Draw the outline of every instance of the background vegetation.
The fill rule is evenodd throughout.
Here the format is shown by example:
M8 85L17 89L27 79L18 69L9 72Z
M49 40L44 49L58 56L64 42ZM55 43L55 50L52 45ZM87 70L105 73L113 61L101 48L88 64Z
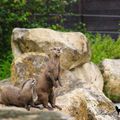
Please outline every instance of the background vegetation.
M73 28L69 29L64 27L64 24L65 18L62 17L62 14L68 13L73 15L75 11L71 9L73 5L78 4L79 0L1 0L0 3L0 79L2 79L6 78L10 76L10 67L13 57L12 55L10 41L13 28L18 27L34 28L35 27L47 27L51 28L55 30L66 31L79 31L85 33L89 40L91 44L92 54L92 61L98 64L105 58L120 58L120 41L119 37L117 40L112 40L112 38L106 35L102 36L98 34L94 35L90 33L87 32L84 24L82 23L78 23L74 24ZM55 16L53 15L56 14Z

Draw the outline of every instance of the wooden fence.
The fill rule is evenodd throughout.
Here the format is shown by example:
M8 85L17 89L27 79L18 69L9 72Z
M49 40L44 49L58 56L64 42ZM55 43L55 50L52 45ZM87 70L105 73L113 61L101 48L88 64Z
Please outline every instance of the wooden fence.
M56 23L60 23L61 24L58 18L58 21L54 21L51 17L56 16L60 18L65 18L65 20L62 24L63 24L65 28L71 28L76 24L81 22L86 24L87 30L94 33L108 34L112 36L114 38L118 37L118 36L120 33L120 0L81 0L78 2L72 7L74 8L69 8L67 9L72 9L74 14L68 14L60 15L52 14L48 16L49 21L47 22L50 24ZM39 16L38 14L37 16Z
M120 34L119 30L120 32L120 0L81 0L81 12L82 22L85 23L88 30L89 31L93 32L94 33L98 32L104 34L109 34L114 37L116 37Z

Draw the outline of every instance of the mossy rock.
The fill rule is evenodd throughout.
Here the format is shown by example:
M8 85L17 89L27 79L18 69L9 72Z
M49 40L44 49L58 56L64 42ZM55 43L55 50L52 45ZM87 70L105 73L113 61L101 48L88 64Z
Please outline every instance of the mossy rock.
M42 53L36 53L32 52L30 53L26 53L20 56L13 61L11 68L11 80L13 84L18 85L25 80L29 79L27 78L38 77L38 79L41 72L42 72L46 64L49 59L49 58L46 54Z

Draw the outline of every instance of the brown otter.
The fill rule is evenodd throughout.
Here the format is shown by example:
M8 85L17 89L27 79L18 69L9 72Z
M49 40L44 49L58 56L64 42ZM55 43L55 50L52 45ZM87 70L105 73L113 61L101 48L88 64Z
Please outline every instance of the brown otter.
M23 83L22 88L19 88L12 85L5 85L1 86L0 91L0 104L3 104L9 106L25 107L28 110L30 110L30 106L32 103L33 105L36 100L37 102L37 98L38 98L35 90L36 84L36 80L32 79L28 79L30 80L27 80Z
M56 108L59 108L57 109L61 110L61 108L55 104L55 97L53 87L58 87L57 82L58 82L60 86L62 86L60 80L60 55L62 50L63 49L59 47L55 47L51 49L52 53L50 56L50 58L46 65L46 67L45 67L43 72L40 75L40 77L37 84L36 89L38 97L38 101L35 103L39 105L40 104L42 104L45 108L50 109L51 109L50 105L49 107L48 105L48 101L51 104L52 108Z

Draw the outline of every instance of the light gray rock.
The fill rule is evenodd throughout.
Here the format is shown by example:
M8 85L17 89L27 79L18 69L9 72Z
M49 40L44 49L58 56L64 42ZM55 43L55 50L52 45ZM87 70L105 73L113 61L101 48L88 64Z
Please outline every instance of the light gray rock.
M112 100L116 102L119 102L120 100L120 59L106 59L104 60L103 60L101 64L101 68L103 73L104 83L105 83L104 86L104 91L107 96Z
M61 56L61 64L63 68L67 69L71 69L81 64L88 62L90 59L90 50L89 45L87 39L84 34L83 34L79 32L62 32L56 31L49 29L42 28L30 29L18 28L16 28L13 30L11 43L12 49L13 54L15 58L24 53L31 52L37 52L49 54L49 49L52 47L58 46L64 48L63 53Z
M87 82L88 83L93 84L102 91L103 89L103 77L101 73L101 72L97 66L98 65L93 64L95 63L90 62L88 63L86 63L80 66L79 66L72 71L72 72L75 76L77 79L83 80Z

